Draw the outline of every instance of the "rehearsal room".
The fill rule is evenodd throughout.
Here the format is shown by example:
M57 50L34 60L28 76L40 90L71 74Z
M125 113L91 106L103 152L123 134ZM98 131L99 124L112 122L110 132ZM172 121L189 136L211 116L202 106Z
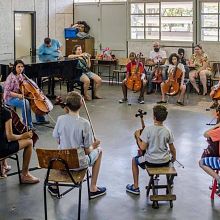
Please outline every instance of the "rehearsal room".
M0 0L0 187L0 220L166 220L220 220L220 214L220 0L21 0Z

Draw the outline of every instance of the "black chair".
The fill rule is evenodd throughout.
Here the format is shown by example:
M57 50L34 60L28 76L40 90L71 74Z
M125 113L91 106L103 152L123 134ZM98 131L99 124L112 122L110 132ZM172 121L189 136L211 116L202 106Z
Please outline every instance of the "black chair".
M82 74L82 70L78 69L75 67L73 70L73 78L71 79L69 79L65 82L67 82L67 92L74 91L74 89L76 89L80 91L81 95L84 95L84 86L83 82L80 81L80 78ZM90 83L89 90L91 90L91 97L94 98L94 80L92 79L90 79Z
M89 175L87 166L83 169L79 170L80 164L78 156L80 153L78 149L56 150L46 149L42 149L38 148L36 150L40 167L42 168L46 168L47 170L46 176L44 182L44 202L45 220L47 220L47 207L46 188L49 186L56 186L58 189L58 198L60 198L75 188L79 188L78 205L78 220L80 220L81 204L81 196L82 184L87 174L88 195L90 195L89 184ZM70 188L60 194L59 186L69 187Z
M8 158L16 161L17 167L17 172L13 172L7 173L7 176L11 176L16 175L18 174L19 180L20 185L21 183L21 174L19 160L18 155L17 153L19 152L17 152L15 153L4 157L0 157L0 162L1 162L6 159L8 159ZM1 168L0 171L1 173ZM0 177L2 174L0 173L1 174Z

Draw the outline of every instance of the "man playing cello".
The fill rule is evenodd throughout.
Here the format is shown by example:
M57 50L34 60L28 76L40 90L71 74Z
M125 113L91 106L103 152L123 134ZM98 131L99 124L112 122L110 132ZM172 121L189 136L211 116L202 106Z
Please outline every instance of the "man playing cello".
M133 52L132 51L129 55L130 62L128 63L126 67L127 71L126 77L122 82L122 86L123 96L124 96L120 101L119 99L119 103L123 103L128 101L127 96L127 89L130 89L134 91L139 91L140 89L140 95L138 99L138 101L140 104L144 104L144 93L146 86L147 81L145 77L144 68L142 63L138 61L137 60L136 54ZM134 84L130 86L130 82Z

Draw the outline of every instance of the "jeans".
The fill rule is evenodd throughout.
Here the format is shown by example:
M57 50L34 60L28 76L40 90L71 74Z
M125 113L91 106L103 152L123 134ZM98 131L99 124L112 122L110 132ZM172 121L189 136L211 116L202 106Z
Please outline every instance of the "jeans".
M21 109L22 111L22 113L23 123L26 124L26 119L25 114L26 116L24 105L24 101L22 99L16 98L13 98L9 99L6 103L7 105L16 107ZM25 100L27 116L27 121L28 127L32 128L33 127L32 120L30 105L28 100L26 98ZM45 120L44 116L35 115L37 123L38 122L40 122L45 121Z

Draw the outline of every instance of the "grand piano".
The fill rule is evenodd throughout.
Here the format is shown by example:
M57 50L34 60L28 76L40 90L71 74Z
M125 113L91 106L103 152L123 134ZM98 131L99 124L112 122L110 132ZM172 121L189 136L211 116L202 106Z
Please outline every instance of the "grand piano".
M44 77L49 77L48 88L48 95L52 97L54 96L54 85L55 87L54 77L58 77L61 78L67 82L68 88L66 88L70 91L73 90L74 83L79 82L79 79L82 71L76 68L77 61L76 59L72 59L65 57L54 57L50 55L44 55L42 56L27 56L20 58L25 64L25 74L30 78L35 80L40 88L41 88L42 81L41 78ZM11 59L7 60L2 60L0 61L0 65L1 81L5 81L5 80L7 76L11 71L11 67L14 63L15 59Z

